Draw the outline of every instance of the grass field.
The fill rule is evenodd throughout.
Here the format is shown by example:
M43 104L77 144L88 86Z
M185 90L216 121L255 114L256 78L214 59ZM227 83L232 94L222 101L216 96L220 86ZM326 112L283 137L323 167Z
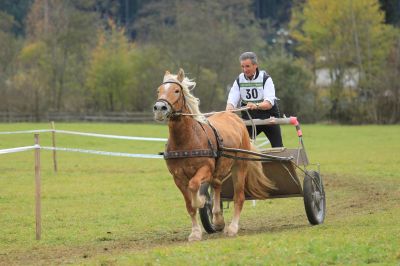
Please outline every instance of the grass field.
M279 199L258 201L254 208L250 202L246 202L241 219L241 228L237 237L229 238L220 233L211 235L204 233L202 242L188 243L187 238L190 232L190 221L185 209L183 199L161 159L133 159L74 153L58 152L59 173L54 173L51 152L42 150L42 241L35 241L34 194L34 163L32 151L0 156L0 265L61 264L106 265L325 265L333 264L350 265L374 264L400 265L400 126L367 126L303 125L304 142L311 162L320 162L327 196L327 216L324 224L317 226L309 226L305 213L302 198ZM134 153L156 153L163 150L164 143L115 140L57 134L57 146ZM167 125L57 123L57 129L148 137L167 137ZM33 134L20 135L0 135L0 149L33 145ZM0 131L7 131L48 128L48 124L21 123L17 124L0 124ZM297 147L297 138L293 128L288 126L283 128L285 147ZM51 134L45 133L40 136L42 145L51 146ZM225 221L229 222L232 216L232 206L224 211Z

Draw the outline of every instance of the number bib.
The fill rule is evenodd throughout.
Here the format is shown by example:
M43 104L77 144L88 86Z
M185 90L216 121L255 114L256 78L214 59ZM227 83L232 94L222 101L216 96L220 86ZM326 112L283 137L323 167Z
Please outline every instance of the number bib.
M255 80L246 80L243 73L239 75L239 81L240 93L242 101L249 102L259 102L263 101L264 97L263 82L263 78L265 73L261 70L258 76Z

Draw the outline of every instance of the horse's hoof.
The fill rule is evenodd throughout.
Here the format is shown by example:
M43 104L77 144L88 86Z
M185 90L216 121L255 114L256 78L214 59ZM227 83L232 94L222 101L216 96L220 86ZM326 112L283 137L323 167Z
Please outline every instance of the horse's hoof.
M214 229L217 231L221 231L225 228L225 224L214 224Z
M195 241L199 241L203 238L202 237L201 233L198 232L194 232L190 234L188 238L188 241L191 242Z
M225 235L230 236L228 237L233 237L237 236L238 228L234 226L231 225L227 227L227 229L226 227L224 231Z
M219 216L214 216L212 221L215 229L217 231L221 231L225 228L225 224L224 220L222 216L218 217Z
M192 231L188 238L189 243L190 242L195 241L200 241L202 238L202 230L200 226L194 226L196 227L192 227Z

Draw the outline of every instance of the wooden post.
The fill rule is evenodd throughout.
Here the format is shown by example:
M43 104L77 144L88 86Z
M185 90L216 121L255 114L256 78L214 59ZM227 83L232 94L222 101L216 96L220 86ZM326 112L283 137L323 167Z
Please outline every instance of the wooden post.
M36 147L38 148L35 148L35 206L36 234L36 240L40 240L41 238L41 183L40 162L40 147ZM39 145L39 134L34 134L35 145Z
M52 131L53 129L52 134L52 145L54 149L53 150L53 162L54 170L57 174L58 169L57 164L56 149L55 151L56 146L55 133L55 125L53 120L51 123Z

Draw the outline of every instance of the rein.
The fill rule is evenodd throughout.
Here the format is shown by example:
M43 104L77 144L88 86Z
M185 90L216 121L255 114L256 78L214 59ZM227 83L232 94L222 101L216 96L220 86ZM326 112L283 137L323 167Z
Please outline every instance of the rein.
M185 97L183 93L183 89L182 84L176 81L172 80L168 80L164 82L160 85L169 84L175 84L179 86L181 90L180 91L181 95L183 99L183 104L180 111L176 111L173 109L173 105L179 101L181 97L178 98L175 102L171 104L168 100L164 99L159 99L156 101L163 102L169 105L172 111L169 115L168 117L189 116L209 116L220 113L232 112L236 112L247 111L250 109L247 107L237 108L237 109L226 111L228 110L222 111L217 111L201 114L182 113L184 107L186 103Z
M217 146L215 149L208 136L206 131L201 122L199 122L200 125L207 137L209 149L180 150L169 151L165 151L159 154L163 155L165 160L172 159L184 158L201 157L207 157L216 158L216 160L220 157L224 157L239 160L266 161L287 161L293 159L283 157L267 155L260 153L239 149L229 148L223 146L223 141L218 132L217 129L208 122L208 124L211 128L217 141ZM163 102L169 105L172 111L168 117L191 116L200 116L198 115L210 116L218 113L235 112L247 111L250 109L248 107L244 107L232 110L219 111L215 112L211 112L203 114L199 114L183 113L183 109L186 105L185 95L183 93L183 89L182 85L178 82L173 80L169 80L162 83L162 85L167 84L175 84L179 86L181 95L176 101L171 104L168 100L164 99L158 99L157 102ZM254 156L258 156L260 158L252 158L244 157L236 155L230 155L223 152L242 153L249 154ZM178 111L174 110L173 105L178 102L182 97L183 103L181 109Z
M182 113L179 115L186 116L198 116L202 115L207 117L208 116L209 116L220 113L233 112L237 112L246 111L250 109L247 107L241 107L243 108L239 108L231 110L217 111L205 113L199 114L183 113Z

